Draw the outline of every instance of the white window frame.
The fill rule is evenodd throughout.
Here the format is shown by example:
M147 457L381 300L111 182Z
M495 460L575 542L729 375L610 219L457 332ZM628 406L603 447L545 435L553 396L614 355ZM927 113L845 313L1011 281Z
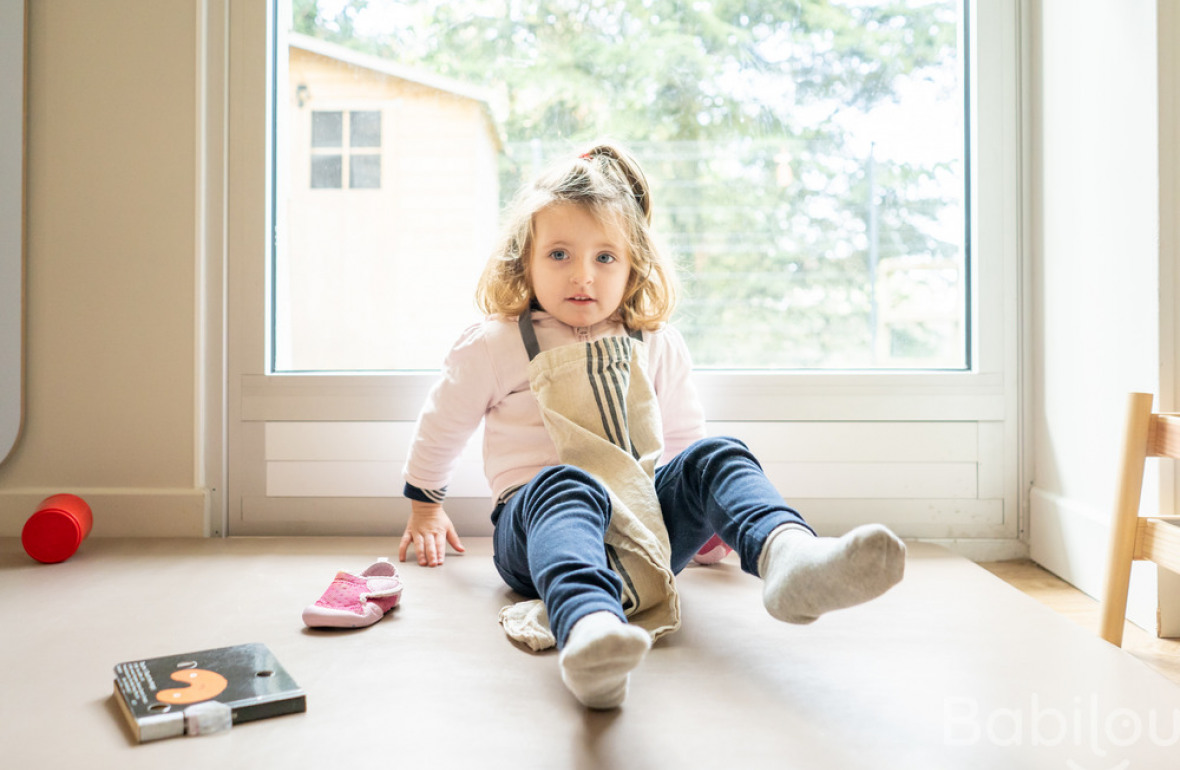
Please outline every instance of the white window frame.
M970 266L973 318L969 324L972 370L916 372L701 372L696 375L708 417L712 422L942 422L987 424L979 462L1003 500L1003 516L978 526L955 527L927 539L943 540L976 557L1020 555L1024 525L1024 444L1020 405L1026 387L1024 303L1022 134L1024 49L1021 0L971 2L970 47L974 54L969 77L972 105ZM202 156L208 179L224 178L223 201L211 190L209 208L224 217L225 270L209 269L206 279L210 294L216 294L225 275L225 374L226 492L214 530L231 534L326 533L400 533L409 507L399 498L331 500L267 497L265 445L267 423L413 421L435 377L434 373L268 375L268 187L271 174L268 145L272 116L268 110L269 4L266 0L206 0L201 11L205 14L205 121L210 136L221 126L224 142ZM487 500L451 500L447 506L460 529L485 535Z

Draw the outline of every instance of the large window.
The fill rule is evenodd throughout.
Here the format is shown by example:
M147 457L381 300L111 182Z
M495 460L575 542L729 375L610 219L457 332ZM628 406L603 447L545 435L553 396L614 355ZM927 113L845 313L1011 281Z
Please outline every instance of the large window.
M1022 263L1022 10L1019 1L830 0L673 2L661 0L402 0L238 0L208 5L227 17L210 24L205 78L226 88L207 101L210 193L225 171L225 206L214 196L207 211L227 217L227 470L225 524L233 534L399 534L410 511L399 482L409 436L443 355L466 324L477 318L472 291L494 239L503 200L550 157L605 133L632 146L649 170L663 238L683 269L686 296L674 321L689 340L710 431L738 436L755 448L773 482L826 534L875 520L908 537L935 538L978 558L1008 558L1021 530L1022 283L1029 277ZM457 468L447 509L463 534L487 533L489 505L476 439ZM313 156L332 167L313 188ZM224 103L225 163L217 152Z
M476 317L470 296L481 266L494 243L499 209L518 186L552 158L588 140L607 135L631 146L651 178L658 230L681 268L686 293L675 320L701 369L971 369L967 153L968 31L963 0L700 0L288 0L278 4L276 23L276 169L271 361L274 371L400 371L435 368L458 330Z

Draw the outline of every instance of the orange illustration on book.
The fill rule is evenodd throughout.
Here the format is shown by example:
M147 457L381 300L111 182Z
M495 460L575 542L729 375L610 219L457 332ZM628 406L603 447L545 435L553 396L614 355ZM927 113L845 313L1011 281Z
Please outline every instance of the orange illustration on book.
M211 699L215 697L225 690L228 685L226 678L216 672L195 668L177 671L171 674L171 679L187 686L158 691L156 695L158 701L169 704L191 704Z

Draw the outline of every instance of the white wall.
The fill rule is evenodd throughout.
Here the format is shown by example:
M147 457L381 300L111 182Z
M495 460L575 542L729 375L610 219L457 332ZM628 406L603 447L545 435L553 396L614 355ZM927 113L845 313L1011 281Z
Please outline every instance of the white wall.
M1161 251L1160 79L1156 0L1035 0L1030 4L1032 99L1030 163L1032 204L1034 391L1032 415L1035 446L1030 538L1032 557L1091 594L1100 591L1125 395L1130 391L1160 392L1171 383L1161 382L1161 367L1171 367L1170 328L1161 319L1160 270L1169 275L1172 255ZM1136 621L1154 627L1154 568L1137 569L1132 606ZM1152 471L1145 485L1145 505L1157 503L1161 477Z

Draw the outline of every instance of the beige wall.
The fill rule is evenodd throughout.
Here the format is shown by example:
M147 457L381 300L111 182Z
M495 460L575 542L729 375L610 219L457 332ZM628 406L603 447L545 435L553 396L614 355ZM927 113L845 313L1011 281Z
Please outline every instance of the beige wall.
M204 492L197 488L196 237L197 14L194 2L146 2L142 0L57 0L30 3L27 214L27 407L23 433L10 459L0 467L0 535L16 535L38 500L55 491L73 491L86 497L95 511L95 535L146 534L201 534L205 531Z

